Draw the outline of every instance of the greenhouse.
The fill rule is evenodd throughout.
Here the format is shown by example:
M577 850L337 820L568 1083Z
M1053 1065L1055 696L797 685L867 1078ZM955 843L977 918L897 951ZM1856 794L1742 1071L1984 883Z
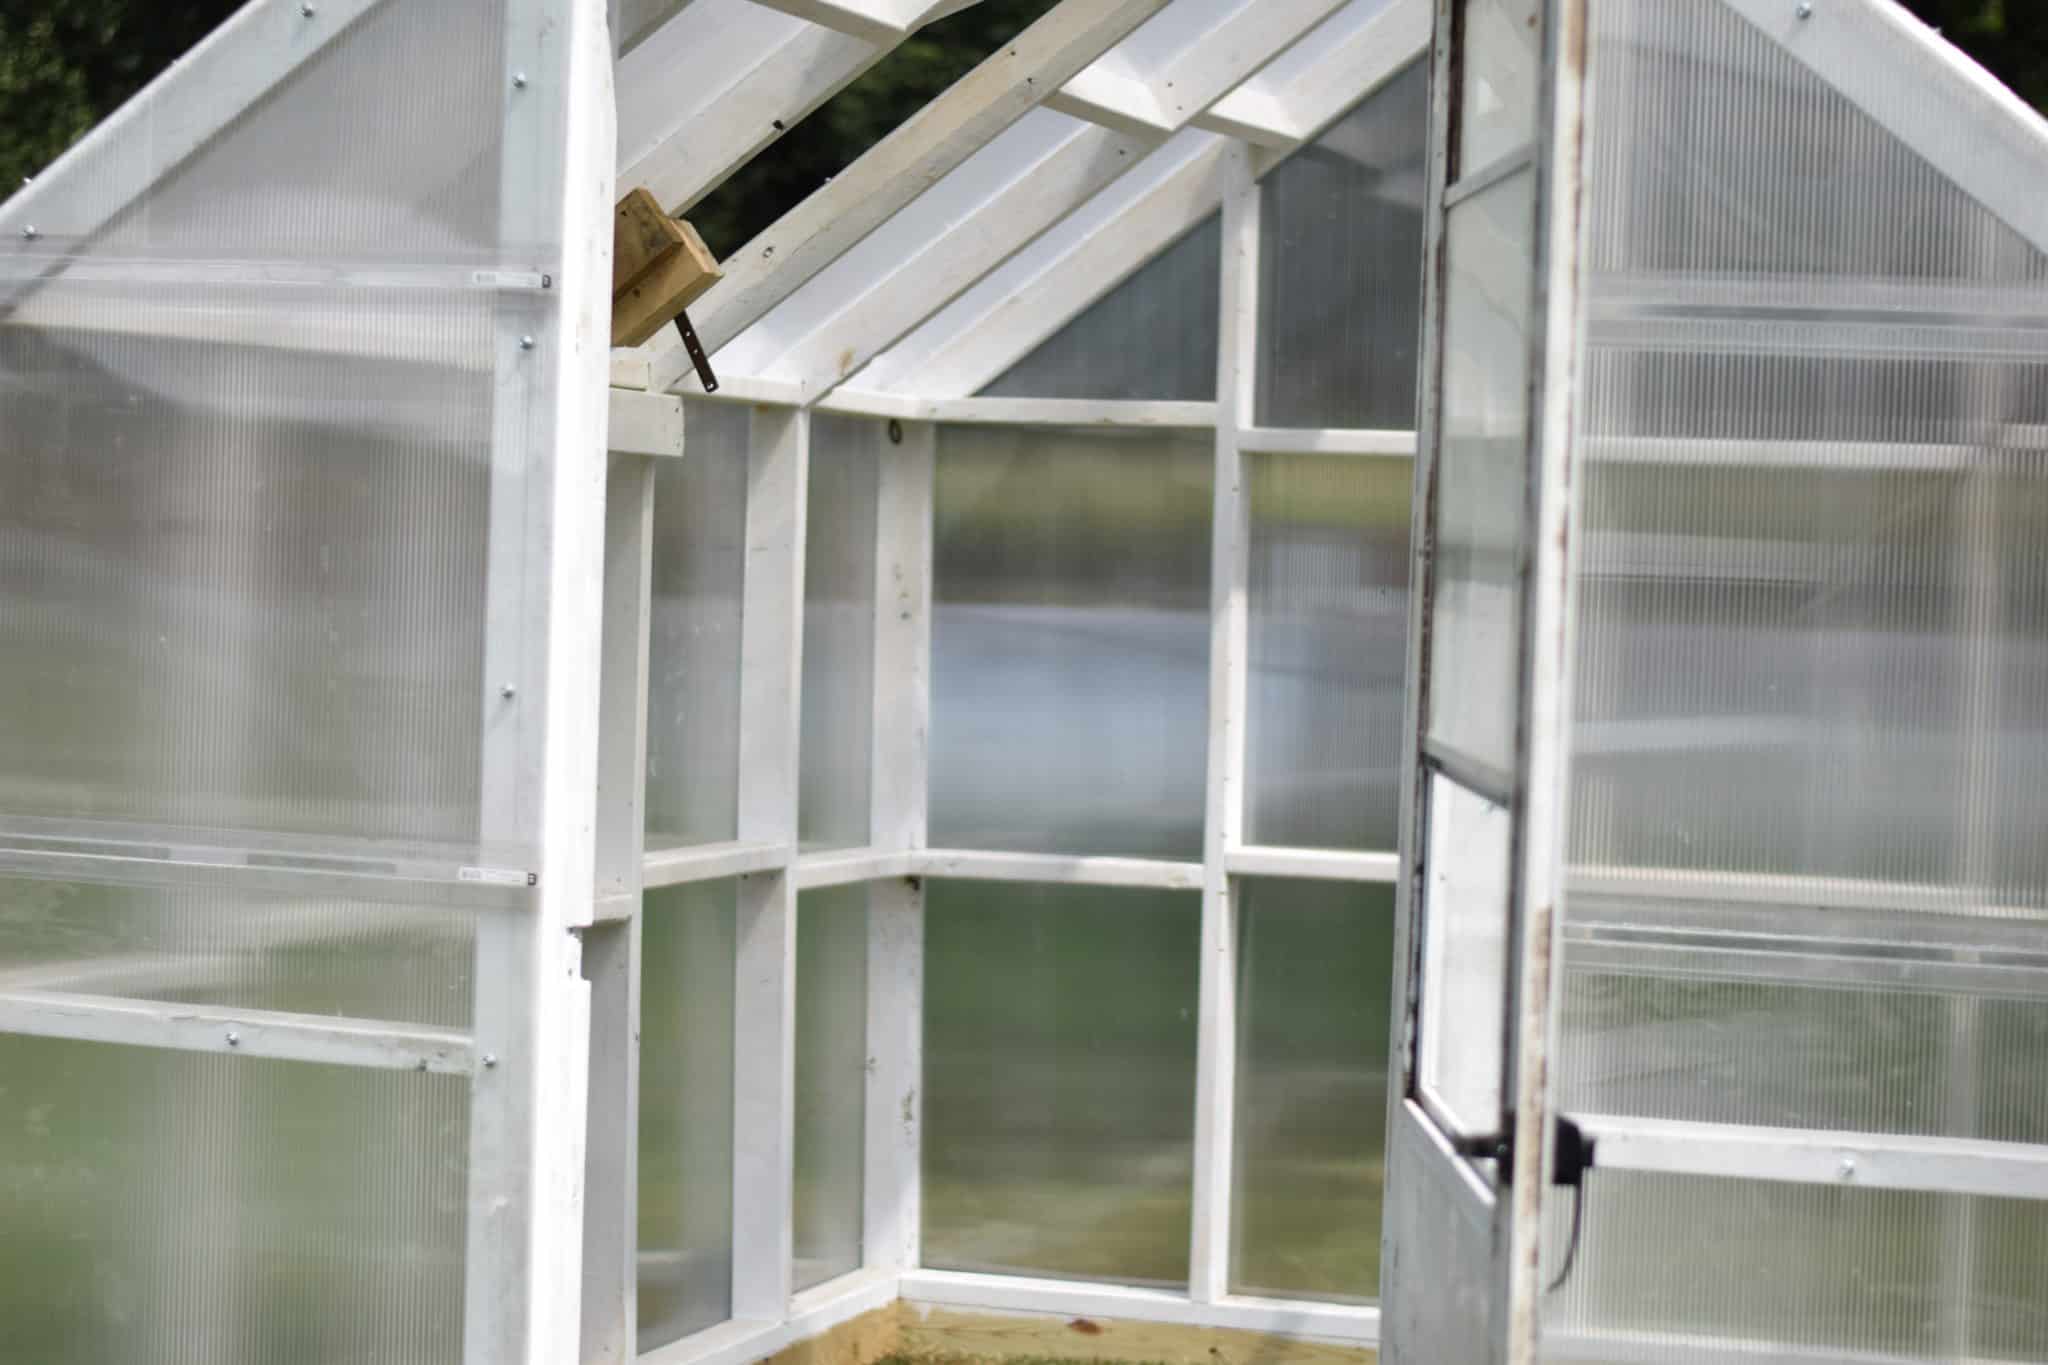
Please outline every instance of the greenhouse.
M871 1365L886 1360L1904 1365L2048 1358L2048 121L1890 0L1063 0L737 252L713 262L686 220L729 176L961 0L255 0L0 207L0 1361L10 1365Z

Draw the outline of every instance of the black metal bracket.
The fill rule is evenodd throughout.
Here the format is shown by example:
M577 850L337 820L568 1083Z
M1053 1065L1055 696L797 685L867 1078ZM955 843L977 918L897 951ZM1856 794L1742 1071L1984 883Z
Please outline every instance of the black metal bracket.
M707 394L718 392L719 384L700 339L688 317L687 312L679 313L675 321L685 349L692 363L703 389Z
M1596 1140L1585 1133L1576 1122L1567 1116L1558 1115L1554 1117L1553 1163L1550 1178L1552 1184L1569 1188L1580 1188L1585 1173L1595 1165ZM1473 1136L1452 1136L1450 1143L1455 1154L1470 1160L1492 1159L1500 1165L1502 1180L1509 1179L1513 1164L1514 1146L1511 1132Z

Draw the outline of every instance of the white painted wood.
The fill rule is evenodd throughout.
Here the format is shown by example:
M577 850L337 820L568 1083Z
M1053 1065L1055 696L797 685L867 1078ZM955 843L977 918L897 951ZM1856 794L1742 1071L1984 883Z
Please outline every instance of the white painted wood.
M725 277L705 296L693 321L707 349L714 352L1006 128L1163 5L1167 0L1066 0L1000 48L725 262ZM781 8L815 9L824 0L781 0ZM672 359L655 361L657 373L682 364ZM669 337L671 353L680 349L679 340Z
M2036 1145L1971 1139L1737 1125L1602 1115L1574 1115L1582 1128L1596 1140L1595 1162L1598 1170L1625 1170L1882 1189L1916 1190L2004 1198L2048 1199L2048 1150Z
M647 360L636 352L627 350L617 350L612 353L610 369L610 385L616 390L646 390L649 386L649 368Z
M377 4L379 0L328 0L307 17L296 0L262 0L241 9L0 205L0 255L28 249L27 229L36 229L40 250L64 250L82 243L324 49Z
M672 394L647 392L613 387L609 392L608 446L611 452L630 455L679 457L683 454L684 434L684 412L681 398Z
M553 314L539 325L505 314L497 333L484 660L491 689L480 701L483 732L481 845L535 850L539 883L525 911L477 919L473 1033L477 1051L498 1059L473 1073L462 1350L471 1365L564 1361L579 1349L590 1002L577 932L593 921L608 385L614 124L611 53L602 0L507 0L504 30L504 127L499 188L502 228L509 241L561 242Z
M906 850L853 849L809 854L800 858L793 871L799 891L870 882L885 878L900 878L915 875L919 864L916 853Z
M1251 82L1217 103L1214 110L1223 128L1239 122L1255 128L1270 124L1286 131L1297 146L1315 137L1361 100L1428 51L1432 16L1429 0L1353 0ZM1264 176L1291 148L1263 148L1254 166L1258 175Z
M673 213L683 213L738 168L886 54L889 48L774 12L746 0L698 0L632 50L620 63L620 112L619 183L628 189L644 185Z
M500 1308L523 1313L527 1365L566 1360L579 1348L585 1123L588 1103L589 989L581 974L580 930L593 914L604 552L607 420L615 127L611 48L603 0L556 0L514 43L533 43L533 61L514 70L562 73L558 201L544 206L563 245L558 287L561 311L552 364L547 497L545 683L541 718L540 877L533 927L530 1027L533 1040L523 1178L529 1215L524 1301ZM521 153L508 127L508 159Z
M727 347L738 370L799 384L812 401L861 369L867 361L1151 150L1151 142L1084 125L1043 110L1033 110L1011 126L819 274ZM663 362L656 356L653 377L659 387L664 377Z
M1377 1308L1327 1303L1232 1296L1205 1303L1167 1291L1126 1286L1012 1276L922 1269L905 1273L900 1286L901 1297L915 1309L939 1307L993 1313L1011 1313L1073 1319L1139 1321L1254 1332L1347 1346L1371 1346L1377 1343L1379 1315Z
M921 858L924 876L971 880L1013 881L1197 890L1203 886L1203 864L1110 857L1079 857L1064 855L952 850L929 850Z
M788 1313L792 1281L797 878L787 865L740 878L735 988L733 1270L732 1300L734 1317L780 1322ZM757 407L751 421L741 650L743 679L739 742L738 835L742 841L794 846L797 833L803 587L810 418L807 412Z
M806 498L811 420L807 412L758 407L752 411L746 513L746 569L743 588L741 642L742 687L739 742L738 838L742 841L793 844L796 836Z
M1248 509L1236 432L1255 392L1260 244L1260 199L1248 149L1237 148L1225 157L1212 531L1210 691L1197 1057L1190 1295L1196 1302L1213 1303L1229 1294L1237 1038L1238 932L1237 888L1225 866L1225 850L1240 841L1242 830L1248 636Z
M920 850L925 846L929 773L931 642L933 602L933 506L937 432L929 422L899 422L881 450L877 492L873 698L873 740L871 748L870 845L879 850Z
M975 394L1219 206L1221 199L1220 169L1227 146L1220 138L1185 134L1174 139L880 355L860 376L858 386L938 396ZM824 400L827 405L852 396L847 385Z
M991 142L862 244L877 249L853 267L822 273L739 340L739 369L795 380L813 395L827 392L1123 172L1158 144L1157 136L1039 121L1034 115ZM1172 126L1181 127L1265 64L1336 5L1330 0L1248 0L1173 58L1153 89ZM969 170L979 161L1009 169L1008 182L991 186L988 175ZM660 386L664 370L657 360L653 381Z
M346 1018L149 1001L55 991L0 990L0 1033L347 1066L470 1075L476 1060L469 1035L454 1031Z
M881 0L754 0L768 8L880 45L892 45L906 35L906 27L897 16L898 7Z
M1172 131L1150 84L1140 78L1096 64L1079 72L1044 101L1048 108L1111 130L1140 135L1164 136Z
M869 886L867 1034L868 1067L864 1125L863 1260L870 1269L899 1271L919 1264L921 1241L921 1125L925 893L911 866L926 843L932 612L933 508L936 432L928 422L898 425L899 438L882 447L877 501L873 715L870 799L870 844L903 861L902 871Z
M2039 192L2043 166L2048 163L2048 121L1989 73L1893 0L1821 0L1801 19L1797 6L1770 0L1726 0L1729 5L1886 130L2038 248L2048 252L2048 197Z
M1413 459L1417 439L1413 431L1388 430L1245 427L1238 434L1238 447L1245 453L1276 454L1315 454L1373 456Z
M921 1258L921 1188L925 902L920 880L898 876L871 884L868 893L867 1073L864 1118L863 1258L870 1269L894 1272L916 1267Z
M1232 875L1378 883L1392 883L1398 875L1398 855L1391 853L1357 852L1253 846L1240 846L1228 849L1225 854L1225 867Z
M795 407L805 405L805 395L800 386L790 382L742 373L731 373L723 367L714 367L720 386L715 394L705 393L693 370L686 371L664 386L682 397L700 401Z
M736 1319L696 1333L640 1357L640 1365L757 1365L792 1345L820 1335L856 1317L895 1301L898 1278L892 1273L858 1271L795 1295L786 1318L774 1320Z
M614 450L609 461L605 514L605 569L597 794L597 903L592 927L584 933L584 975L591 989L590 1081L586 1133L585 1207L581 1328L582 1365L625 1365L634 1357L637 1326L638 1093L640 1013L640 897L643 850L654 460ZM619 440L618 407L621 391L613 389L611 440Z
M648 889L734 877L760 872L780 870L789 866L795 856L793 845L783 842L728 841L719 843L647 851L643 860L642 883Z
M819 409L951 424L1044 425L1064 427L1105 426L1135 428L1204 429L1214 426L1216 405L1203 402L1021 398L955 398L909 399L896 395L874 395L838 389L816 405Z

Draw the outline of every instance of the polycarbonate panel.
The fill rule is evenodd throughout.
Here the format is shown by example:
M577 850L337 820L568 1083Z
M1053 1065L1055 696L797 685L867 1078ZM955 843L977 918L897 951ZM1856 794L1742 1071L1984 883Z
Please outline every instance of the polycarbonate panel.
M1423 925L1423 974L1419 1080L1463 1134L1498 1132L1504 1101L1509 936L1511 819L1508 809L1470 792L1439 774L1429 778L1428 849Z
M1213 214L1063 326L980 392L985 396L1120 400L1214 401L1219 344L1221 217Z
M2048 906L2048 614L2048 481L2020 434L2048 422L2048 260L1789 54L1723 6L1649 1L1597 10L1603 104L1610 80L1655 138L1594 126L1592 319L1572 845L1579 861L1903 884L1932 906L2003 914ZM1774 893L1802 903L1855 903L1858 887L1782 882Z
M1200 896L1188 892L936 881L927 884L923 1125L923 1247L926 1266L1184 1286L1188 1269L1194 1111Z
M647 891L642 919L637 1254L638 1349L644 1353L731 1317L732 1260L734 1065L734 1006L738 883L724 880Z
M539 367L554 339L556 294L540 287L561 248L499 221L506 39L497 0L390 0L331 38L262 52L246 69L277 63L281 83L191 154L152 168L158 133L171 145L210 97L187 81L123 130L127 150L77 186L58 173L38 185L38 237L17 244L0 290L0 668L0 810L44 816L496 847L497 861L526 866L525 823L538 801L528 768L484 751L485 728L508 735L543 705L537 678L486 676L486 622L531 620L527 643L545 634L516 577L487 603L487 566L542 551L516 515L492 534L494 424L526 486L546 469L547 453L524 448L552 401L536 375L513 422L493 423L520 332L536 337ZM81 207L121 192L127 175L140 197L105 222ZM531 657L514 641L493 666L523 671ZM506 816L481 827L485 788Z
M959 426L939 428L936 485L930 840L941 847L1199 858L1202 844L1207 716L1212 442L1191 435Z
M338 1067L0 1035L0 1359L45 1365L155 1365L168 1361L229 1365L352 1365L367 1361L436 1365L462 1359L470 1083L460 1077Z
M1378 1291L1392 983L1394 910L1392 887L1262 879L1239 881L1239 976L1231 1279L1232 1293L1363 1301Z
M1246 836L1249 843L1392 851L1398 838L1413 463L1406 459L1248 454L1244 481L1249 504L1249 648L1246 736Z
M1452 207L1447 218L1441 405L1435 520L1437 542L1430 651L1428 736L1503 772L1513 772L1517 661L1522 608L1518 572L1526 508L1528 432L1528 316L1532 289L1533 173L1525 170Z
M736 836L739 751L740 669L750 418L745 406L705 401L685 401L685 458L657 460L651 570L646 808L646 841L649 849L728 840Z
M1904 1191L1594 1170L1588 1178L1578 1260L1564 1287L1543 1299L1545 1361L1640 1361L1647 1365L1682 1365L1729 1358L1822 1359L2040 1360L2048 1357L2048 1299L2041 1294L2042 1268L2048 1264L2048 1203ZM1550 1241L1561 1248L1569 1219L1568 1198L1551 1201Z
M474 913L446 908L365 903L329 896L238 891L231 884L205 888L171 888L0 878L0 990L39 990L467 1028L471 1019Z
M868 892L866 886L854 885L805 892L799 895L796 992L796 1073L793 1285L799 1291L860 1267L863 1247L863 1180L865 1137Z
M1572 967L1568 949L1561 1031L1561 1107L1567 1111L1695 1121L2048 1143L2048 1087L2042 1086L2042 1061L2048 1057L2048 972L2039 972L2031 995L1983 998L1965 992L1656 975ZM1795 976L1803 967L1796 959L1779 965ZM1769 959L1758 954L1754 971L1764 971Z
M870 771L873 725L877 504L879 465L887 439L884 422L820 415L813 416L809 470L803 630L800 813L800 840L806 847L867 845L870 838Z
M1457 0L1461 29L1455 177L1464 178L1509 154L1533 146L1538 109L1542 59L1541 0Z
M1413 429L1416 425L1417 350L1421 320L1424 183L1428 111L1428 62L1419 58L1388 80L1320 136L1261 179L1260 268L1256 421L1265 426Z

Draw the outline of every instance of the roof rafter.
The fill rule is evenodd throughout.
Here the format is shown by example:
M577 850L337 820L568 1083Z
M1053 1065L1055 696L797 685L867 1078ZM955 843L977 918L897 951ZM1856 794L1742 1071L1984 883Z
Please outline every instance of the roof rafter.
M1037 104L1043 91L1055 89L1163 6L1168 0L1066 0L970 72L731 258L725 265L726 277L706 296L695 324L707 347L716 350L735 336Z
M798 384L813 398L828 392L1163 143L1166 134L1087 125L1041 110L977 153L737 339L723 358L734 369ZM1336 9L1341 0L1206 0L1182 14L1186 35L1146 78L1165 123L1178 130L1264 66ZM1126 42L1149 48L1181 36L1147 26ZM1133 65L1118 48L1100 59L1101 69L1125 77ZM675 384L683 368L673 362L653 368L656 386ZM1152 23L1173 19L1171 8Z

